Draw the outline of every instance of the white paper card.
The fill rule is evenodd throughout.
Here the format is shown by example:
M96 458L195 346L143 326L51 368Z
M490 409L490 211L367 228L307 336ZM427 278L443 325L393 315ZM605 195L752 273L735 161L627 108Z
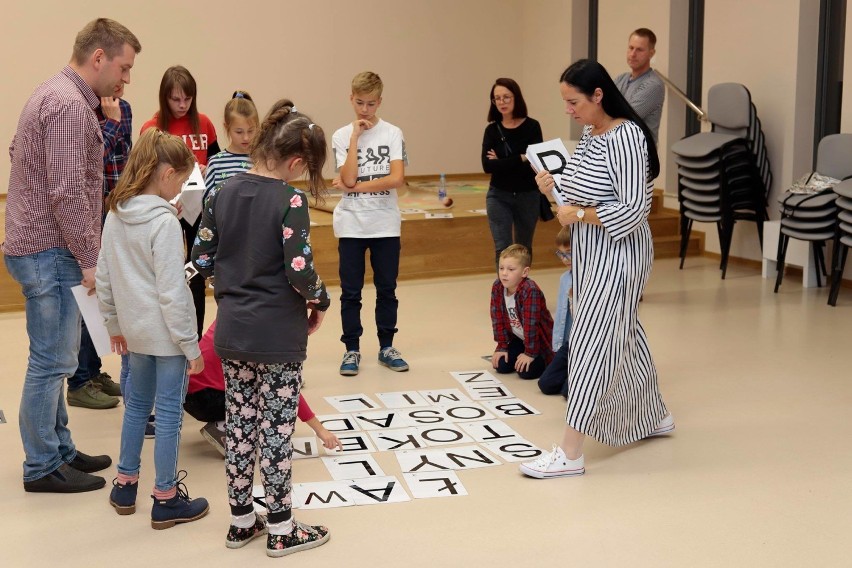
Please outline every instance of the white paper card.
M293 460L319 457L319 444L316 437L311 436L309 437L292 437L291 442L293 451L292 456Z
M316 417L323 426L331 432L336 433L343 433L359 431L360 428L354 418L348 414L334 414L332 415L317 415Z
M546 168L553 176L556 187L560 187L565 167L567 166L570 154L561 139L558 138L537 144L534 144L527 147L526 155L529 162L535 172L537 173ZM553 190L551 194L559 207L565 204L558 191Z
M401 429L375 431L369 431L368 434L379 451L394 451L420 449L428 446L420 437L416 428L403 428Z
M437 389L435 390L427 390L419 391L429 404L450 404L460 402L469 402L472 400L458 389Z
M418 436L424 441L426 445L431 447L475 442L475 440L469 435L457 424L446 424L448 425L430 426L423 426L416 429Z
M404 473L403 477L413 497L419 499L428 498L464 496L469 495L455 472L451 471L440 472Z
M104 357L111 353L111 347L109 334L105 326L103 316L101 315L96 294L89 296L88 293L89 289L81 285L78 285L71 288L73 294L87 327L88 331L99 357Z
M461 423L459 426L473 438L477 442L499 442L504 440L521 438L521 436L504 422L496 419Z
M336 396L324 397L327 402L339 412L343 413L347 413L374 410L381 408L381 405L369 398L366 394L358 393L359 394L342 395Z
M427 219L449 219L453 218L453 213L432 213L428 212L423 216Z
M458 470L497 466L502 464L483 447L476 445L467 446L451 447L439 449L409 450L394 452L402 472Z
M326 455L338 456L342 454L358 454L375 452L376 450L369 437L365 432L355 432L347 434L337 434L342 446L342 450L322 448Z
M378 411L353 413L352 415L361 429L365 431L400 428L413 425L413 421L401 411L395 410L382 410Z
M453 378L464 386L474 384L501 384L503 383L490 372L488 370L482 369L483 370L461 371L453 371L450 373Z
M340 481L305 483L292 484L292 503L294 508L305 509L319 509L352 506L356 505L353 491L350 487L350 482L346 481Z
M400 391L398 392L376 393L376 396L386 408L392 409L418 407L421 406L428 406L429 404L423 396L416 391Z
M487 449L507 462L519 462L533 460L544 454L544 450L536 446L530 442L521 438L489 442L481 442Z
M352 490L351 496L357 506L404 502L410 501L411 497L408 495L399 479L393 476L386 476L382 477L373 477L362 479L357 479L351 480L350 489Z
M512 418L542 414L537 410L522 400L515 398L491 400L483 400L479 403L490 409L494 414L500 418Z
M202 212L202 206L203 195L206 188L205 182L198 163L196 162L192 172L187 180L183 185L180 193L178 199L182 207L181 213L179 217L184 219L190 224L194 224Z
M334 480L345 480L378 476L383 476L385 475L381 468L374 458L370 455L356 455L358 456L335 457L324 457L321 459Z

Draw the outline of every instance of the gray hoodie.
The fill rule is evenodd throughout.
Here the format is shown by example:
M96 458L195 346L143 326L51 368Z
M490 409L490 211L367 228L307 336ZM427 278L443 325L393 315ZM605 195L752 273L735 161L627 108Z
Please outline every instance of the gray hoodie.
M123 335L127 342L128 350L135 353L158 356L184 355L189 360L199 358L196 316L192 297L184 278L184 243L182 230L174 208L163 199L154 195L139 195L119 204L117 212L110 211L105 222L96 274L96 286L100 309L110 336Z

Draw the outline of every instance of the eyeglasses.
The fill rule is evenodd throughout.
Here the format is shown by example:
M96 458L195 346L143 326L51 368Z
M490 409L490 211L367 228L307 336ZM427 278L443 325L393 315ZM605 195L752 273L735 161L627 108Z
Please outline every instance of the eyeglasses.
M508 95L504 96L498 97L493 97L492 100L495 104L503 102L503 103L507 103L512 101L514 96Z
M562 260L571 260L572 256L571 252L567 252L560 250L556 250L555 252L556 256Z

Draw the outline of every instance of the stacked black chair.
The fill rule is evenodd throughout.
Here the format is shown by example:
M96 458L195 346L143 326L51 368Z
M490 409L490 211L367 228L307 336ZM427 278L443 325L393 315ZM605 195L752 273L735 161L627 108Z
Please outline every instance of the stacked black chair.
M827 276L824 249L825 243L835 238L837 229L838 209L836 202L838 198L832 186L813 193L786 193L779 199L781 206L780 229L777 258L777 275L774 291L777 293L783 279L788 242L792 238L811 242L817 286L821 286L821 275ZM821 140L817 150L816 173L839 180L852 176L852 134L833 134L825 137Z
M831 287L829 294L828 304L832 306L836 305L849 248L852 247L852 179L840 183L834 187L834 191L838 197L836 201L838 212L838 218L834 241L832 260Z
M766 210L767 193L771 183L771 173L761 125L748 91L742 84L726 83L713 86L708 93L707 115L713 127L711 132L702 132L678 141L672 148L678 168L678 194L681 218L680 268L684 263L689 238L694 221L716 224L722 253L720 268L725 279L734 225L739 219L756 222L761 245L763 234L763 221L767 219Z

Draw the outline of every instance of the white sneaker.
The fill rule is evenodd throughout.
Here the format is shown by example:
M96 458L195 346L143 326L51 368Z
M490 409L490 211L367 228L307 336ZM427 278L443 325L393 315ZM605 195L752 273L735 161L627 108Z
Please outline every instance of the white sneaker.
M669 413L661 420L653 431L646 437L654 437L663 435L667 434L671 432L675 429L675 424L673 418L673 416Z
M520 472L530 477L542 479L545 478L582 475L585 471L584 466L584 456L581 456L575 460L571 460L566 457L562 449L555 444L551 453L543 455L532 461L523 463L519 466Z

